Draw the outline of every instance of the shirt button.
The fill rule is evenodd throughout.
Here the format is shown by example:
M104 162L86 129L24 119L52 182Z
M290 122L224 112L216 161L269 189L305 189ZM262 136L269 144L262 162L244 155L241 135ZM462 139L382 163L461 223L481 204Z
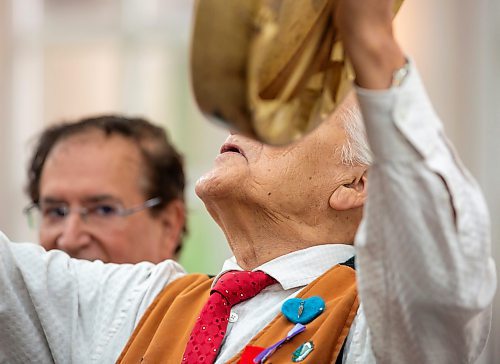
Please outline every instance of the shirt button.
M238 314L234 312L231 312L230 316L228 321L231 323L233 323L237 321L238 319Z

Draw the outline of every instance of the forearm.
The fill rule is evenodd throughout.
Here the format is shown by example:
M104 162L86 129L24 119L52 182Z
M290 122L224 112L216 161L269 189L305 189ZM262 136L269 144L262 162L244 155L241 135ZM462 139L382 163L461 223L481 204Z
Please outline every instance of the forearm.
M25 285L23 275L17 267L15 263L15 259L8 246L7 240L0 232L0 362L13 362L26 363L31 362L48 363L54 360L49 347L46 343L43 330L37 315L35 306L33 304L30 293ZM64 344L65 338L62 338Z
M11 244L0 232L0 352L8 362L33 362L84 363L113 362L119 354L144 310L166 283L184 274L181 268L172 261L166 261L156 266L150 263L143 263L136 265L118 265L76 260L59 251L46 252L41 248L33 244Z
M452 363L475 358L484 345L488 331L490 305L496 285L495 271L490 251L488 214L480 190L451 150L443 133L441 124L427 98L415 69L411 68L411 73L402 87L385 91L358 90L358 97L365 119L370 145L374 153L374 163L369 172L368 200L365 207L363 220L356 241L359 270L359 289L371 334L373 351L380 362L435 362Z
M400 87L393 87L393 73L405 64L405 57L394 37L392 25L395 0L337 0L335 11L336 21L347 56L355 70L358 97L374 159L368 174L368 196L362 221L355 240L357 254L359 294L365 313L357 326L367 324L372 351L378 363L450 363L469 362L477 358L485 343L489 328L492 301L496 285L496 274L490 251L489 218L481 192L450 147L444 135L442 126L429 101L416 71L410 62L408 75Z
M366 89L386 89L391 86L393 73L405 64L405 56L395 39L392 28L393 8L392 1L383 0L368 1L340 1L336 12L336 19L347 56L351 63L355 72L357 85ZM387 3L381 6L379 4Z

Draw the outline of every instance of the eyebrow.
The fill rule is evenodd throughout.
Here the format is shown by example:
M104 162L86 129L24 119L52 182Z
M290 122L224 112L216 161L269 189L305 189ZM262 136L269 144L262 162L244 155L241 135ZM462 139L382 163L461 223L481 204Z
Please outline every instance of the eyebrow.
M86 197L81 201L84 203L90 203L111 202L116 202L121 203L120 199L114 196L108 194L105 194L101 195L95 195ZM51 204L67 204L66 200L49 196L48 197L44 197L39 201L40 203Z
M121 200L118 198L114 196L110 195L96 195L94 196L90 196L83 199L83 202L91 203L108 202L117 202L121 203Z

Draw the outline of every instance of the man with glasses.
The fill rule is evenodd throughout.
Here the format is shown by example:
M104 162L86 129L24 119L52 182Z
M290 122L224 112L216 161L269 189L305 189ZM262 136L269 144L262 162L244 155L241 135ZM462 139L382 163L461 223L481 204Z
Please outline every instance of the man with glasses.
M175 258L179 252L185 225L185 210L183 198L184 176L181 157L168 140L164 130L142 119L128 118L117 116L103 116L54 126L47 129L40 136L29 166L27 191L32 201L24 210L31 227L38 229L41 245L48 250L59 249L76 258L118 263L135 263L143 261L160 262L166 259Z

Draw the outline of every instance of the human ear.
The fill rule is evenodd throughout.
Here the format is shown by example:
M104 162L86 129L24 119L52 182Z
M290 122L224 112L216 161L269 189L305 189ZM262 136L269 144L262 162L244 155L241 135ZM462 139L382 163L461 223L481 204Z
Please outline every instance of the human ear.
M184 202L181 200L172 200L163 209L160 216L163 227L163 240L165 248L169 251L168 255L172 255L175 251L181 239L186 219L185 206Z
M367 183L367 178L365 173L361 177L356 179L352 183L344 184L339 186L335 189L330 197L329 202L330 207L334 209L334 210L343 211L356 208L363 206L366 199Z

